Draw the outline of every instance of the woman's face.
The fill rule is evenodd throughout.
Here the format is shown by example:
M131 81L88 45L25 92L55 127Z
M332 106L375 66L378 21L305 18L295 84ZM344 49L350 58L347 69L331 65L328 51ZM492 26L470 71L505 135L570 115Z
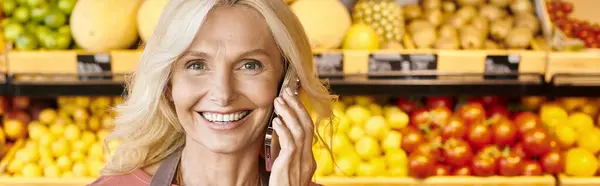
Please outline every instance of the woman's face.
M171 84L171 94L177 116L185 131L186 135L212 152L223 153L233 153L261 141L266 119L275 98L282 71L281 55L264 19L252 9L240 6L233 7L217 7L208 16L190 47L175 63Z

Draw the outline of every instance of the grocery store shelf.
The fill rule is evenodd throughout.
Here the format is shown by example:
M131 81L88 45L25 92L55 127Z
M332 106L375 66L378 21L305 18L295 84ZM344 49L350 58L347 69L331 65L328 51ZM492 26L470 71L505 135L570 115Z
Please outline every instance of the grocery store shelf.
M320 74L321 79L328 79L330 88L333 93L341 95L373 95L412 96L416 95L427 96L453 96L460 95L483 96L487 95L506 96L522 96L533 95L556 96L596 96L600 94L600 74L556 74L549 83L545 83L544 74L532 73L413 73L391 72L380 72L376 73L354 74ZM41 74L23 73L0 77L0 94L15 96L49 97L78 95L85 96L93 96L106 95L110 96L123 95L125 74L88 74L84 75L68 74Z
M548 93L554 96L596 96L600 95L600 73L560 73L555 75L551 77L550 84L552 88Z
M491 95L516 96L529 95L545 95L545 86L543 74L527 73L421 73L417 74L413 73L410 74L395 72L390 73L376 73L364 74L342 75L333 75L321 76L329 79L331 89L335 94L352 95L384 95L407 96L421 95L424 96L449 95L472 95L476 96Z
M7 77L9 81L8 90L8 95L21 96L44 97L69 96L77 95L84 96L117 95L122 95L124 91L124 86L123 81L124 75L98 74L75 75L73 74L15 74Z
M0 185L5 186L60 186L83 186L87 185L91 183L96 179L92 178L25 178L5 177L0 177Z
M485 186L496 186L505 185L518 186L525 185L529 186L533 185L540 186L556 186L556 181L555 177L551 175L545 176L529 176L507 177L498 176L486 177L462 176L440 176L432 177L420 180L421 179L407 178L363 178L341 177L337 177L317 178L315 181L320 184L327 186L354 186L358 185L365 186L385 185L406 186L416 186L420 185L437 186L456 186L473 185L473 184Z

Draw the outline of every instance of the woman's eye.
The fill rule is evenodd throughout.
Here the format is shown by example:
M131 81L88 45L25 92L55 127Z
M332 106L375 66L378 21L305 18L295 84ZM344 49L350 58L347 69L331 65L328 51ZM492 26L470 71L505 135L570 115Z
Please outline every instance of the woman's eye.
M188 63L187 69L194 70L204 70L205 68L205 64L204 64L200 62L194 62L189 64Z
M242 65L242 69L255 70L260 70L262 68L262 64L260 62L256 61L253 61L246 63Z

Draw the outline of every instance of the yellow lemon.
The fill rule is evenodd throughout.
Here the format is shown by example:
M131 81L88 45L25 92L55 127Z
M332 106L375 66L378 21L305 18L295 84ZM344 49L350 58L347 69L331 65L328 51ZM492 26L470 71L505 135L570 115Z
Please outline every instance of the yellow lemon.
M47 109L43 109L39 114L39 118L40 122L45 123L43 124L49 125L54 122L57 117L57 113L56 110L49 108L45 108Z
M386 136L382 141L381 144L383 149L386 153L393 150L401 149L402 134L400 132L393 130L389 132L388 132Z
M588 130L594 127L594 122L593 118L589 115L582 112L578 112L571 114L568 118L568 124L572 127L577 131L581 131L580 132Z
M55 136L63 136L64 131L67 124L65 123L56 123L50 126L50 132Z
M379 49L380 45L377 33L373 28L366 24L358 23L353 24L347 32L346 36L343 42L343 49L371 50Z
M371 116L373 117L369 118L365 124L364 129L367 135L371 136L379 140L383 139L387 134L390 130L386 122L386 119L382 116Z
M551 104L546 104L548 105L543 105L540 110L540 117L542 121L543 124L552 128L560 124L567 122L568 118L568 113L562 108L557 105Z
M74 124L70 124L66 126L64 132L64 138L70 141L72 141L80 139L81 132L80 128L76 125Z
M73 164L72 171L75 177L85 177L89 175L88 172L88 167L82 162L75 162L77 163Z
M395 129L401 129L407 126L409 122L409 118L408 114L404 113L399 108L398 111L393 111L387 115L387 123L388 123L390 128Z
M364 124L371 116L372 115L370 110L362 106L354 105L347 108L349 109L346 110L346 114L354 124L362 127Z
M29 163L24 166L21 172L21 173L23 177L32 178L37 177L41 177L43 174L42 168L38 165L34 163Z
M359 140L355 145L355 149L359 156L360 155L363 159L367 160L381 155L381 152L380 147L378 141L374 138L370 136L365 136Z
M67 156L60 156L62 157L58 157L56 161L56 165L60 168L60 170L64 172L65 171L71 171L73 163L69 157Z
M356 125L353 125L348 133L348 137L354 142L356 142L362 138L365 134L364 130L360 127Z
M56 178L61 176L61 171L59 167L56 164L52 163L53 164L49 164L45 165L43 171L44 177L47 177Z
M373 116L383 116L383 110L381 106L375 103L372 103L368 106Z
M70 150L69 146L69 142L65 139L63 138L59 138L61 139L57 139L51 146L51 150L54 157L66 156Z
M49 128L41 123L36 121L32 121L28 126L28 132L29 138L33 139L34 140L39 140L41 137L43 135L50 132Z

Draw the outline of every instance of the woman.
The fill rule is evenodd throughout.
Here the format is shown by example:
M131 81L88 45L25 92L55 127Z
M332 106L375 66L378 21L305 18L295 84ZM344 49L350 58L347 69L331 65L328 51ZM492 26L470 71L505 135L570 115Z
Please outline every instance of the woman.
M153 36L148 42L128 87L129 93L124 103L117 108L116 130L109 137L121 139L121 143L102 172L103 176L97 179L92 185L267 185L309 185L316 166L312 155L313 121L304 107L311 107L324 121L331 116L330 102L336 97L331 96L316 74L308 41L301 25L293 13L282 0L171 0L165 8ZM282 147L270 173L264 170L262 158L266 121L272 108L280 117L272 121ZM279 97L277 93L286 64L291 65L297 74L300 84L298 95L288 90Z

